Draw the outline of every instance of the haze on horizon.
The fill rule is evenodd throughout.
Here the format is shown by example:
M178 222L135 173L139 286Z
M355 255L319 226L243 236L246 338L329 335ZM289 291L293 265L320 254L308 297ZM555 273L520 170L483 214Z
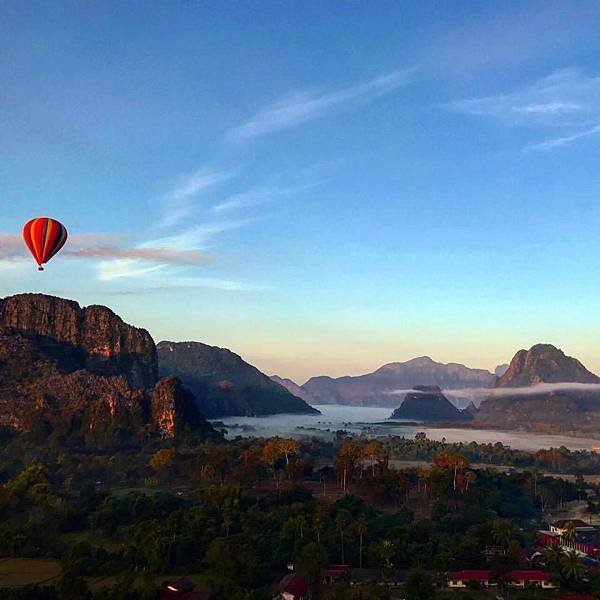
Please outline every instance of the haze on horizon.
M599 239L600 41L596 33L600 5L591 2L463 3L459 5L408 2L395 6L350 6L343 13L334 5L308 1L301 8L272 2L249 2L224 12L215 5L105 2L100 5L9 1L0 6L0 199L0 296L35 290L111 307L130 323L148 328L156 340L196 340L232 349L264 371L303 382L312 375L366 374L386 363L422 356L491 370L537 342L552 343L600 373ZM55 216L69 228L70 243L42 275L20 245L20 228L30 217Z

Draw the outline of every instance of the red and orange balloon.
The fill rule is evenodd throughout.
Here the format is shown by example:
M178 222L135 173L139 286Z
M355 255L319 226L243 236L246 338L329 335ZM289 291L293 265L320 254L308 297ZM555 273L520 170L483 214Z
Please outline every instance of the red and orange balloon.
M43 264L47 263L51 258L57 254L64 245L67 239L67 230L60 222L52 218L46 217L40 217L29 220L25 225L23 229L23 238L33 257L37 263L39 271L43 270Z

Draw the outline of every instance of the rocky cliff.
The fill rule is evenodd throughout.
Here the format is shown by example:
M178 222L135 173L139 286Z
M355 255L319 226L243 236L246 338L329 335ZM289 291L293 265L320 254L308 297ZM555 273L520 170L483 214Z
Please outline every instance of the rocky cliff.
M415 386L412 391L406 394L402 403L391 415L390 419L413 419L426 422L467 421L472 419L472 415L470 411L457 409L444 395L439 386Z
M159 370L162 375L173 375L179 377L182 381L194 394L201 411L208 416L249 416L280 413L318 413L318 411L261 372L253 366L245 362L241 357L227 349L211 346L198 342L175 342L163 341L158 344Z
M509 367L501 377L497 377L493 383L493 387L518 387L529 386L541 383L561 383L565 382L586 383L600 383L600 378L587 370L579 360L565 355L563 351L550 344L536 344L528 350L519 350L511 361Z
M184 430L196 429L199 434L211 436L216 434L197 409L191 394L183 390L181 384L172 380L158 381L157 353L153 340L146 331L127 324L106 307L96 306L81 308L76 302L38 294L24 294L0 300L0 424L22 432L42 428L49 432L58 431L62 436L79 437L87 443L94 444L111 437L118 430L124 437L154 433L171 438Z
M39 294L22 294L0 300L0 327L34 335L61 344L64 349L69 348L82 359L82 367L96 375L122 375L133 388L152 388L157 377L157 359L155 345L149 333L145 330L130 326L105 306L90 306L82 309L77 302Z
M481 404L479 409L474 415L478 424L513 429L521 429L554 432L600 432L600 389L585 384L599 384L600 379L575 358L565 355L563 351L550 344L538 344L527 350L518 350L505 373L494 381L494 390Z
M336 378L322 376L312 378L301 387L310 394L316 404L339 404L393 407L397 401L397 396L390 395L390 391L411 389L416 385L436 385L446 390L487 387L493 380L493 374L483 369L472 369L460 364L453 363L445 364L434 361L428 357L422 357L403 362L390 363L369 374Z

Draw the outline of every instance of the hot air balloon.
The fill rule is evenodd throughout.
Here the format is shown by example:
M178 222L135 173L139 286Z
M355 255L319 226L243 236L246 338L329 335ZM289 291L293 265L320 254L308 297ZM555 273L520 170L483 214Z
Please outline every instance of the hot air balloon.
M52 218L46 217L39 217L30 220L25 225L22 233L24 241L38 265L38 270L43 271L43 264L47 263L64 245L67 239L67 230L60 222Z

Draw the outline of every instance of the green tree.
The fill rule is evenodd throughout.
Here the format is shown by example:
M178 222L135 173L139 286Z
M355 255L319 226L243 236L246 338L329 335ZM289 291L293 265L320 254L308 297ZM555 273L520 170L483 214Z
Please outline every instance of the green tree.
M368 525L367 521L363 515L356 520L355 526L356 532L359 538L359 568L362 568L363 564L363 537L367 530Z
M312 542L303 546L295 563L295 571L304 577L308 587L310 597L315 598L319 597L322 570L327 566L327 555L325 549L319 544Z
M496 519L492 525L492 538L496 544L500 545L506 550L514 534L512 523L507 519Z
M576 540L577 532L576 527L573 521L567 521L564 528L564 532L562 536L565 540L571 543Z
M561 571L566 580L575 581L579 581L583 576L584 572L584 568L581 562L580 556L573 550L566 552L562 560Z
M345 556L344 539L344 535L351 521L351 516L349 512L345 510L341 510L337 513L335 521L336 528L340 535L341 549L341 564L345 564Z
M435 598L435 590L432 576L422 568L413 568L408 573L404 585L404 591L406 600L431 600Z

